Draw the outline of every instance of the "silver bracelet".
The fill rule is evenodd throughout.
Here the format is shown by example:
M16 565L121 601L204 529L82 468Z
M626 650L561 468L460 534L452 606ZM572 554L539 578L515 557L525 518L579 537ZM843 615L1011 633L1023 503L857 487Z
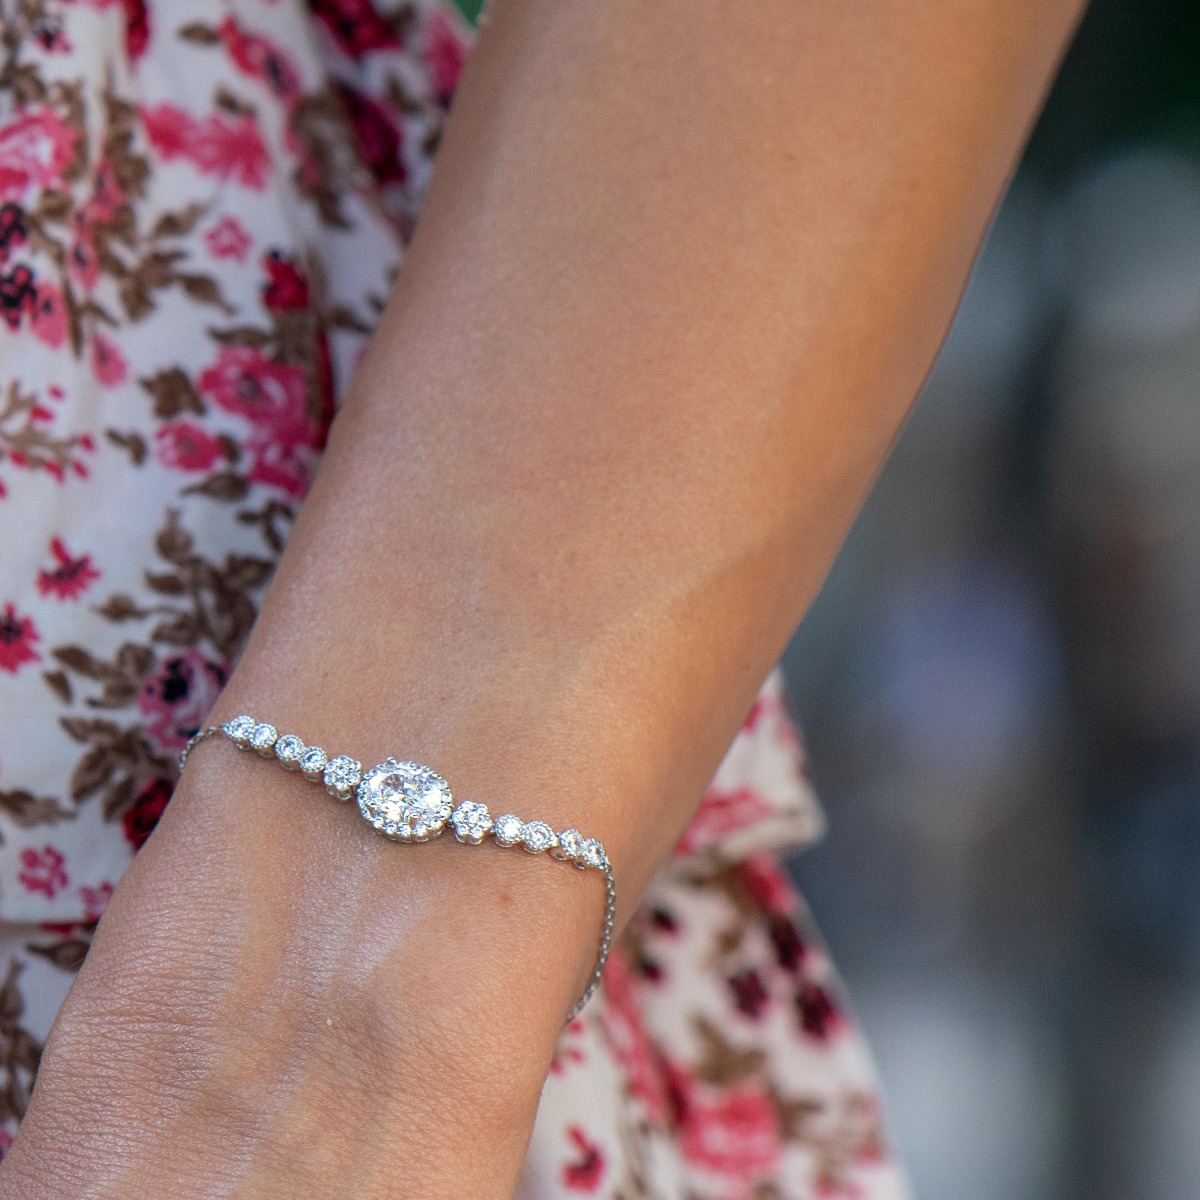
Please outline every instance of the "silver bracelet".
M224 724L204 727L191 737L179 757L180 773L197 744L219 733L241 748L276 760L287 769L300 771L308 780L323 784L329 794L344 802L356 795L359 813L377 831L391 840L409 843L435 839L450 825L458 842L477 846L488 836L501 847L521 847L531 854L547 852L554 858L575 864L576 868L601 870L605 878L606 904L597 959L586 988L566 1019L568 1023L578 1016L598 988L612 945L616 895L612 869L602 843L569 829L556 833L551 826L539 820L526 822L510 812L493 818L484 804L468 801L454 802L447 782L426 765L389 758L364 773L358 760L343 755L330 758L322 747L306 745L296 734L278 734L274 726L241 714Z

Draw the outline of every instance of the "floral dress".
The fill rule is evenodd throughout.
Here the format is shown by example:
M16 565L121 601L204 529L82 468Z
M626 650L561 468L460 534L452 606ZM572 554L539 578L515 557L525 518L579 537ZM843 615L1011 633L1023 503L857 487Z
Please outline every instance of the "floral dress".
M428 0L0 0L0 889L0 1149L7 1145L24 1110L44 1039L114 885L170 799L177 753L211 707L249 630L321 451L329 421L390 291L473 33L457 8ZM774 853L812 839L820 825L776 673L766 683L693 822L622 938L595 1001L562 1034L520 1185L522 1197L681 1200L899 1200L905 1184L885 1142L870 1064L825 952Z

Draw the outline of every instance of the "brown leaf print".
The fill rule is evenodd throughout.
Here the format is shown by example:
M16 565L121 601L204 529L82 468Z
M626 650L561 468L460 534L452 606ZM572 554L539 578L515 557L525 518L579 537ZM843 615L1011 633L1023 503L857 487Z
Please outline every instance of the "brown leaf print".
M693 1026L701 1045L701 1052L693 1071L698 1079L716 1086L728 1085L744 1079L761 1075L766 1065L765 1055L759 1049L741 1050L727 1041L720 1029L704 1016L696 1016L693 1020Z
M170 420L187 413L202 415L206 412L205 404L186 373L180 367L170 367L138 381L153 399L153 415L162 420Z
M80 937L67 937L48 944L27 943L26 948L29 952L47 960L59 969L72 973L78 972L90 947L90 941Z
M148 456L148 449L145 439L137 432L123 433L113 429L105 430L105 437L115 445L125 450L128 454L133 465L138 466L145 462Z
M73 820L77 814L72 810L63 808L55 798L47 796L37 797L31 792L21 789L0 791L0 809L17 825L22 828L30 828L41 825L51 825L64 820Z

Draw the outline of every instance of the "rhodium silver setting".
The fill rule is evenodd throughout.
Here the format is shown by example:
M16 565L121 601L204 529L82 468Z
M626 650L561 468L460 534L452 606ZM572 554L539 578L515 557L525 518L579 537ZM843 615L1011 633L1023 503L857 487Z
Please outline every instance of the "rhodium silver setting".
M366 772L357 788L358 808L364 819L385 836L400 842L423 842L439 836L450 817L453 805L449 785L430 768L411 761L401 762L390 758Z
M485 805L469 801L465 801L460 803L453 813L451 819L456 839L461 843L479 845L492 827L492 819Z
M581 870L600 870L605 880L605 911L595 967L584 992L567 1018L568 1023L578 1016L599 985L612 946L616 898L613 870L602 843L571 828L556 832L548 823L508 813L493 818L485 805L468 800L455 805L449 784L429 766L390 757L364 773L358 760L344 755L330 757L321 746L307 745L297 734L279 734L274 726L242 714L219 726L204 727L190 739L179 758L181 773L196 744L221 733L239 748L273 759L288 770L298 771L341 801L355 797L359 813L377 832L394 841L408 843L426 842L439 837L448 826L461 844L478 845L489 839L501 848L520 847L533 856L546 853Z

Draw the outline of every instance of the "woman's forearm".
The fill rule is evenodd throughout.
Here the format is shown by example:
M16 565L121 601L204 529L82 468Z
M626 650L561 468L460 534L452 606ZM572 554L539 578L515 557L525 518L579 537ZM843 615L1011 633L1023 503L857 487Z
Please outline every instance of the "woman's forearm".
M246 710L370 763L394 752L433 764L463 796L603 837L628 909L685 824L764 676L813 595L937 348L983 230L1077 15L1078 0L763 0L750 6L721 0L495 0L460 92L414 243L240 665L214 716ZM199 751L161 825L120 887L51 1040L29 1120L0 1176L0 1196L509 1196L558 1027L590 967L602 905L596 877L484 848L393 846L283 772L212 743Z
M669 845L822 577L935 353L975 250L1075 16L1076 1L925 0L921 3L658 4L499 0L459 96L422 220L393 299L336 429L331 451L233 692L311 694L315 677L325 682L320 708L347 706L346 735L403 733L408 744L482 782L499 752L572 815L584 803L638 884ZM321 628L321 644L296 655L297 630Z

